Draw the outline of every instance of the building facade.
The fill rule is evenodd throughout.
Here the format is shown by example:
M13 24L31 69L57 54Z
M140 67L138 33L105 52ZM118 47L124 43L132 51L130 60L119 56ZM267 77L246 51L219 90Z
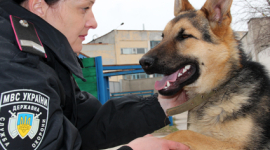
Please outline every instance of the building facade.
M82 53L88 56L93 57L98 56L102 56L103 65L115 65L134 64L138 64L141 57L148 51L159 43L162 39L162 31L148 30L112 30L112 31L100 37L93 40L87 44L83 45ZM148 75L144 73L135 74L122 76L111 77L110 81L119 81L122 79L132 80L139 79L151 78L156 77L160 77L160 75Z
M82 52L87 55L92 57L93 56L102 56L104 65L116 64L120 65L121 64L138 64L139 59L149 50L160 42L162 38L161 35L162 35L162 31L139 30L112 30L112 31L98 38L93 40L89 43L88 44L84 44L83 47Z

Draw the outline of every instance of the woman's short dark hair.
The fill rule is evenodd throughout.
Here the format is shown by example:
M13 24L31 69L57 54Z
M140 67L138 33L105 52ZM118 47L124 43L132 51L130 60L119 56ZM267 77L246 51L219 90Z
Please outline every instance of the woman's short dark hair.
M43 0L50 6L51 6L58 2L59 1L61 0ZM15 2L20 5L22 3L27 0L12 0Z

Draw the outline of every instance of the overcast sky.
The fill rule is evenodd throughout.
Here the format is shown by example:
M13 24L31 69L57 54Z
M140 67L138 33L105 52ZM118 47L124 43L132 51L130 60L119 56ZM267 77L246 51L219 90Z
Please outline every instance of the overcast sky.
M115 29L122 30L142 30L144 25L144 30L163 30L166 25L174 16L173 14L174 0L96 0L95 5L94 3L93 9L98 25L96 29L89 30L88 35L83 43L88 43L94 38L92 37L96 38L101 36ZM192 5L197 9L201 8L205 2L205 0L189 0ZM120 26L121 23L124 23L124 25ZM232 11L236 10L234 7Z

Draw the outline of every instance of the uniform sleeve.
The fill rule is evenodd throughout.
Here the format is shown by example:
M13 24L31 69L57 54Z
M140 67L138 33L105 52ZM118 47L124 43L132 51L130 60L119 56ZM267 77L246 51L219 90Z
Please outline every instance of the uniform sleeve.
M130 95L123 97L109 100L103 105L100 104L96 98L85 92L81 92L77 90L78 104L77 102L78 110L78 122L77 126L81 135L82 141L82 149L89 149L93 150L98 149L102 149L116 146L121 144L125 144L138 137L143 136L163 127L170 123L159 103L157 99L157 93L153 96L145 98L134 95Z
M61 98L58 83L60 82L52 69L40 61L39 56L21 52L11 44L0 39L1 50L0 55L0 81L1 85L0 90L1 97L0 101L1 105L1 110L0 114L2 130L1 134L5 135L5 145L1 145L0 149L55 149L76 150L80 149L81 139L77 129L64 115L60 106Z

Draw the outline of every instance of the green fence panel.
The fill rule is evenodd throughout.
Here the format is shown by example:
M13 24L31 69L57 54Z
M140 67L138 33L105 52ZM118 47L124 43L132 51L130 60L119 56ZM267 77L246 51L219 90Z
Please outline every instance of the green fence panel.
M85 91L91 94L95 97L98 98L97 83L96 73L95 62L95 58L85 58L81 60L85 68L82 68L83 75L84 77L87 81L85 82L83 81L79 78L74 75L73 75L81 91Z
M91 84L85 83L83 84L79 84L80 89L84 91L93 91L97 90L97 84L92 84L94 83Z
M96 68L92 67L90 68L82 68L83 76L86 77L96 76Z
M98 99L98 92L96 91L85 91L89 93L90 93L95 97Z
M87 81L87 83L97 83L97 81L96 76L92 77L85 77L85 78Z
M95 58L84 58L83 60L82 58L82 62L84 66L85 67L95 67Z
M97 81L96 77L86 77L84 78L88 81L85 82L83 81L79 78L75 78L75 80L77 83L78 84L85 84L83 83L96 84L97 82Z
M98 98L97 89L97 82L96 80L94 81L90 81L97 78L95 77L90 77L86 78L87 81L85 82L75 76L75 80L77 83L81 91L85 91L91 94L95 97ZM89 78L90 80L88 80Z

